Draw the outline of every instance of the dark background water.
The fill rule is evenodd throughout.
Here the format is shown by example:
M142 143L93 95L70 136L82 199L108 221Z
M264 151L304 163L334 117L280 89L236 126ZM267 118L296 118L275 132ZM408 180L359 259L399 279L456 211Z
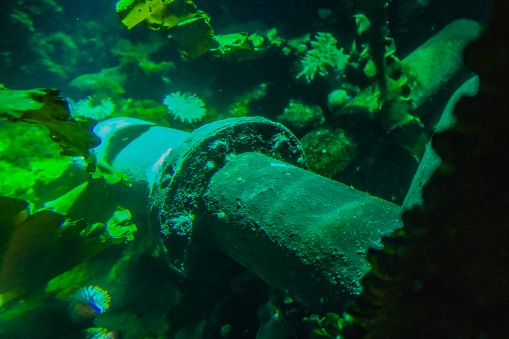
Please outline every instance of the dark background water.
M131 41L143 41L153 36L165 37L165 32L151 31L140 25L129 31L122 25L115 12L115 1L58 1L61 12L41 1L22 1L4 1L0 6L0 82L13 89L40 87L57 87L77 97L81 94L72 91L68 84L80 74L97 72L104 68L112 67L118 64L118 57L112 54L111 49L122 37ZM355 7L348 1L232 1L226 0L217 2L197 1L197 6L210 14L212 27L221 34L244 30L277 27L283 37L289 38L308 33L314 34L318 31L330 31L339 37L354 33L351 15L355 13ZM453 19L463 17L485 22L487 15L487 8L482 0L445 1L431 1L428 7L416 6L414 1L395 0L390 3L389 18L390 35L395 39L399 56L403 57ZM239 80L236 65L211 63L208 67L213 67L212 73L218 72L223 84L232 81L232 88L238 88L238 82L249 82L249 77L258 74L258 78L273 80L272 72L277 71L286 63L286 68L291 71L293 59L276 61L275 67L271 62L260 62L252 74L245 68L246 75ZM173 45L169 41L154 57L160 60L180 62L180 58ZM199 82L203 80L201 73L203 65L198 62L193 65L186 65L187 78L178 80L190 82ZM143 79L145 83L136 83L136 90L128 94L134 97L148 97L151 91L150 79ZM320 9L334 9L333 18L322 20L316 15ZM24 15L33 22L33 31L24 23L14 17ZM65 70L59 74L49 69L48 61L60 66ZM65 34L74 45L69 47L54 34ZM235 73L237 77L223 78L225 73Z

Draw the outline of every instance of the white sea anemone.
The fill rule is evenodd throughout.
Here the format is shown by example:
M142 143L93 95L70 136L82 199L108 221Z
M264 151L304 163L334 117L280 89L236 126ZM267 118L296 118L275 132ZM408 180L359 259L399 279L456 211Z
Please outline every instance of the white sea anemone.
M168 108L170 114L174 116L175 119L179 119L183 122L191 123L196 121L200 121L206 114L205 104L202 99L195 94L188 92L184 92L176 91L178 92L171 93L164 98L163 102Z
M102 99L100 101L90 96L86 98L75 103L69 100L69 104L71 112L73 116L88 117L97 120L103 120L109 117L115 110L116 106L114 102L111 98Z

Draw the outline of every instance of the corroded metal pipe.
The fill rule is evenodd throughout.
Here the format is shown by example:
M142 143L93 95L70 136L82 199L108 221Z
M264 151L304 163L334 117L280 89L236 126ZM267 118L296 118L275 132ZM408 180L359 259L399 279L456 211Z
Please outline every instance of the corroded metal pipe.
M219 121L203 126L190 134L129 119L115 119L99 124L96 130L103 138L103 146L98 149L98 157L121 173L127 173L132 184L131 191L123 192L122 198L137 214L150 216L150 226L154 241L167 265L182 276L199 281L230 278L227 268L236 261L259 276L272 286L284 291L310 309L318 311L338 309L360 292L360 279L369 269L364 259L367 248L379 245L380 238L401 226L399 206L308 171L300 143L283 125L261 118L242 118Z
M338 309L361 291L360 279L369 269L364 255L369 247L379 247L381 236L389 234L401 226L399 206L316 174L257 153L244 153L231 160L211 178L204 197L205 204L211 216L207 221L207 227L216 247L261 277L272 286L285 291L312 310L329 310Z

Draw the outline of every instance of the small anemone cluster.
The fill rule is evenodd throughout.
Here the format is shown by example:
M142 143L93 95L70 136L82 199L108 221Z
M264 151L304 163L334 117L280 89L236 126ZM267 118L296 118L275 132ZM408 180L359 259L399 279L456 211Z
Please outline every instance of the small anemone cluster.
M205 104L202 99L195 94L188 92L184 92L176 91L178 92L171 93L164 98L163 103L168 107L169 113L176 119L180 119L181 122L186 122L191 123L202 120L206 113Z

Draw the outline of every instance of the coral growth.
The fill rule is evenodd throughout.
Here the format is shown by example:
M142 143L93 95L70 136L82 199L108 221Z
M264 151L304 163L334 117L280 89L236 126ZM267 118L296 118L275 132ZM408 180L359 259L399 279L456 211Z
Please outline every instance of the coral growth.
M78 47L71 35L62 32L59 32L49 35L42 33L35 33L31 41L31 46L36 54L41 67L51 73L65 80L70 74L72 74L79 62L80 52Z
M120 67L114 67L112 68L106 68L96 73L82 74L71 81L71 85L76 87L82 91L86 91L103 96L117 95L125 93L123 86L127 79L126 75L122 73Z
M277 120L281 122L293 132L298 134L324 123L325 119L322 109L317 105L308 105L299 100L291 99L281 115L277 116Z
M331 178L338 174L346 168L356 156L358 145L356 141L349 132L340 128L335 128L328 126L321 126L306 134L301 140L305 152L312 171L323 176Z

